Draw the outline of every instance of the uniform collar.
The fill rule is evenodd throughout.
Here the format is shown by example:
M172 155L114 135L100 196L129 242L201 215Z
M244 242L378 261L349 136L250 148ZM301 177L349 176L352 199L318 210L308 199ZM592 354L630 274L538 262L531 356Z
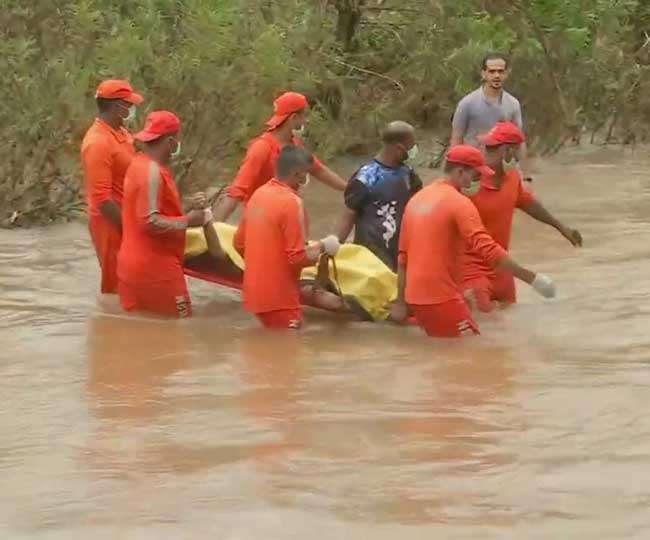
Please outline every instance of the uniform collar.
M285 189L292 193L296 194L299 192L290 186L284 182L281 181L274 177L268 182Z
M498 187L493 184L492 177L481 177L481 187L493 191L500 191L508 183L515 179L519 178L519 172L516 170L512 170L503 175L503 180L500 187Z
M441 182L442 185L445 185L449 187L458 192L460 192L460 188L458 187L454 184L448 179L447 178L443 178Z
M121 127L117 130L112 127L107 123L100 118L96 118L95 122L101 129L110 133L111 133L118 142L123 143L128 141L130 137L129 132L123 127Z

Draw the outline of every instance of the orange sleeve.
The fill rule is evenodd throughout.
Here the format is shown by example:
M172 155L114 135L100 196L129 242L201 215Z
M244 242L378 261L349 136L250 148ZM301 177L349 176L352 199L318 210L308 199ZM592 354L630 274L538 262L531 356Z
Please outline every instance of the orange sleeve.
M153 234L161 234L186 230L188 226L188 218L185 216L169 216L161 214L160 210L164 186L159 166L156 162L151 161L146 172L147 177L142 184L143 189L138 190L136 202L136 212L138 217L138 221L145 225Z
M260 139L256 139L249 147L243 162L232 185L228 189L228 195L232 198L242 201L247 201L253 193L261 184L260 178L262 175L270 157L270 149L268 143ZM266 180L262 178L262 182Z
M112 161L110 145L103 141L91 143L83 152L83 160L86 179L86 184L89 198L99 205L112 200L112 190L113 186L112 173Z
M309 172L312 174L317 174L323 167L322 163L316 156L312 154L313 160L313 164ZM301 148L304 148L304 144L302 140L298 137L294 135L293 140L295 145Z
M246 216L246 211L244 211L242 218L239 223L235 234L233 240L233 245L235 249L240 255L242 257L244 257L245 249L245 240Z
M282 218L282 228L285 251L290 265L294 267L301 268L311 265L305 250L306 239L305 236L305 219L302 201L296 197L288 202L285 207Z
M530 191L528 191L525 187L521 179L519 179L518 190L517 204L515 205L520 209L524 209L537 200L535 197Z
M491 236L486 231L476 208L468 198L459 199L454 211L455 220L462 237L465 241L468 251L472 251L480 256L490 265L494 266L501 260L507 256L507 252L497 244Z

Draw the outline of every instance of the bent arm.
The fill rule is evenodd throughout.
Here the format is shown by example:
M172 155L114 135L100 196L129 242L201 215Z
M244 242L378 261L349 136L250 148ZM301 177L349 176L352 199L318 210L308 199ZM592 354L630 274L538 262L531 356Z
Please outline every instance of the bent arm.
M82 157L86 179L86 188L89 192L89 197L97 202L99 210L106 219L121 230L122 226L121 210L119 206L113 199L112 161L110 149L108 145L100 143L94 143L84 150Z
M238 254L244 259L245 253L245 239L246 223L247 219L245 213L242 219L239 224L233 239L233 245Z
M397 301L400 303L405 303L406 276L406 258L401 252L398 260L397 279Z
M561 232L564 227L564 225L558 220L537 200L533 200L522 209L524 212L534 219L540 222L550 226Z
M226 195L218 201L213 212L215 221L220 222L225 222L234 212L238 205L248 200L258 187L271 178L264 178L265 168L270 158L270 150L268 144L261 140L256 140L249 147L235 179L231 185L226 189Z
M452 132L450 140L450 147L460 144L463 144L468 125L468 109L465 101L461 99L456 109L452 121Z
M346 241L353 229L356 221L356 212L347 208L345 208L342 213L336 228L335 233L341 243L343 243Z
M203 226L204 235L207 243L208 251L213 258L220 259L225 259L225 254L219 240L216 230L214 226L214 221L211 220Z
M214 209L214 220L218 222L226 222L227 220L232 214L236 209L240 203L239 199L232 197L226 193L223 197L218 200Z
M364 183L355 176L347 183L344 194L344 200L345 206L336 230L336 234L340 242L345 242L352 230L356 222L357 217L368 203L370 196L370 192Z
M348 183L336 173L323 164L320 167L310 172L318 181L338 191L344 191Z
M137 209L137 213L143 220L150 233L155 234L163 234L174 232L183 231L187 229L189 225L189 221L187 216L170 216L162 215L159 210L162 197L162 190L160 170L158 164L152 162L149 169L148 178L146 183L144 189L139 190L136 202Z
M315 263L323 250L323 246L321 242L317 242L306 246L305 225L304 211L301 201L296 198L288 203L284 213L282 227L284 240L285 250L289 264L293 267L299 269L309 266Z
M502 270L506 270L512 273L517 278L531 285L537 275L533 272L521 266L513 259L507 255L496 263L496 267Z

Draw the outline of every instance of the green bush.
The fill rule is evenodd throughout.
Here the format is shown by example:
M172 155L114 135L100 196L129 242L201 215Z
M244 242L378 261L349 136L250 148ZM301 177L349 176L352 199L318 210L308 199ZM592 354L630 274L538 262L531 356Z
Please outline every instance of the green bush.
M513 63L512 90L523 102L528 131L540 152L553 151L570 137L577 141L584 130L629 143L646 137L650 118L650 43L644 31L650 26L650 6L639 0L602 1L538 0L259 0L54 0L33 3L5 0L0 15L0 75L5 93L0 109L0 123L5 142L0 152L3 165L0 223L27 224L75 216L83 209L80 199L79 145L94 115L93 92L103 78L127 78L147 98L138 121L151 109L164 108L177 112L183 121L184 158L176 169L184 190L230 182L250 138L258 134L271 110L271 102L282 90L293 89L307 93L314 106L309 137L324 157L373 145L378 127L390 118L402 117L447 136L451 114L459 97L478 85L478 61L489 48L510 53Z

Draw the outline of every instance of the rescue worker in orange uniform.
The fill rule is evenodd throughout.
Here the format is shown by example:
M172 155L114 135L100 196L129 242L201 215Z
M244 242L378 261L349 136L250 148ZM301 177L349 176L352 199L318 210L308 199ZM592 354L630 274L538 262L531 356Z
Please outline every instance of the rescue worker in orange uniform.
M490 236L504 249L508 252L515 209L519 208L536 220L554 227L574 246L582 246L582 238L579 231L566 226L554 217L524 185L520 171L513 159L520 147L525 141L525 136L518 126L509 122L499 122L485 135L478 137L485 146L485 157L487 165L495 171L494 175L482 177L480 182L473 186L473 190L468 193L481 218L482 222ZM504 269L494 269L478 254L467 250L464 257L462 276L462 288L466 297L482 312L489 312L493 310L496 302L511 304L516 302L516 289L512 273Z
M136 106L143 102L143 97L134 92L130 84L122 80L106 80L99 85L95 94L98 111L98 116L85 135L81 146L81 156L85 179L85 191L88 211L90 235L97 255L101 270L101 293L117 293L117 255L120 247L122 228L121 209L123 194L123 184L126 171L135 155L134 140L124 125L135 118Z
M267 131L251 142L234 182L227 189L226 194L216 205L214 215L216 221L225 222L239 204L246 204L255 191L274 177L276 163L282 148L287 145L304 146L299 136L304 132L308 114L308 101L304 95L293 92L286 92L274 101L274 114L267 122ZM321 182L339 191L344 191L347 182L315 158L309 173Z
M398 268L398 299L392 309L392 319L399 321L405 321L410 310L418 323L430 337L459 337L470 334L480 334L463 297L460 285L462 255L466 245L491 265L509 270L517 277L530 284L543 296L552 297L555 293L555 286L550 278L519 266L487 233L473 204L463 193L470 189L472 184L480 181L480 177L493 175L493 171L487 167L480 151L468 145L459 145L449 149L445 169L446 177L422 189L408 203L404 214L400 236Z
M288 145L283 148L277 160L276 177L257 189L246 206L245 211L234 238L234 246L244 259L243 299L245 309L257 316L264 326L271 329L298 329L302 323L299 277L303 268L314 264L322 253L335 256L340 246L337 236L331 235L310 245L306 245L307 233L306 218L301 198L296 191L307 182L307 173L313 168L314 159L308 152L294 145Z
M169 317L183 318L191 316L191 303L182 266L184 255L186 228L211 225L212 213L210 209L201 210L195 209L184 215L178 190L168 165L180 152L181 144L179 138L181 124L177 116L167 111L154 111L148 115L144 129L134 137L144 145L144 152L135 157L126 174L123 207L123 237L118 259L119 296L123 308L127 311L142 311Z

